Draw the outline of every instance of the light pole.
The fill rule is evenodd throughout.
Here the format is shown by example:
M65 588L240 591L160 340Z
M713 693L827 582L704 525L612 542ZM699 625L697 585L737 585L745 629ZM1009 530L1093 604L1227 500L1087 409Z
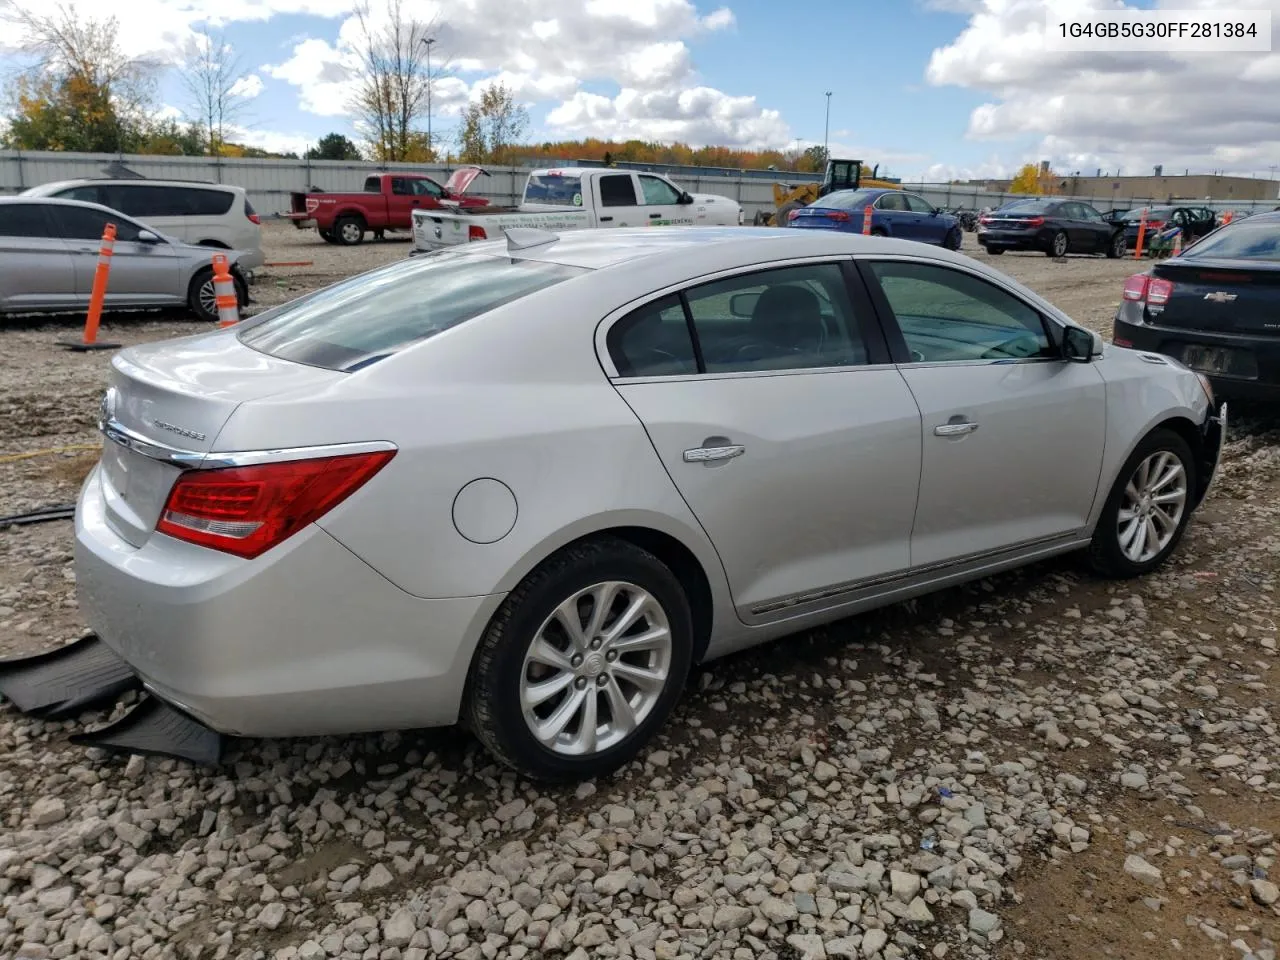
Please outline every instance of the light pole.
M431 48L438 38L426 37L421 42L426 46L427 92L427 141L428 153L433 161L434 157L432 135L432 85L433 79L431 73Z
M825 92L826 102L826 118L824 128L824 161L830 159L829 154L829 126L830 110L832 91Z

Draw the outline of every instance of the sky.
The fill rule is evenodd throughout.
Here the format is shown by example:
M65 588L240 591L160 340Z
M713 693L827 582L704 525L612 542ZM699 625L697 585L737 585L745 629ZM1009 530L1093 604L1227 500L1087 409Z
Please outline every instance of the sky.
M1008 176L1024 163L1049 159L1058 172L1148 174L1153 167L1271 176L1280 162L1280 53L1053 53L1044 48L1048 7L1069 13L1130 7L1269 9L1280 32L1280 0L823 0L805 0L792 6L773 0L404 0L404 11L436 25L435 58L451 67L435 87L432 124L435 140L452 140L459 110L496 79L506 82L530 111L530 139L630 138L753 147L801 148L828 141L832 155L861 159L890 175L927 180ZM201 24L221 32L245 72L240 90L252 95L239 119L238 140L270 149L300 151L331 130L357 137L348 111L353 0L63 0L94 17L116 16L127 53L152 58L159 66L162 109L177 116L189 105L178 65ZM0 28L0 76L20 65L14 31ZM368 0L376 17L387 0Z

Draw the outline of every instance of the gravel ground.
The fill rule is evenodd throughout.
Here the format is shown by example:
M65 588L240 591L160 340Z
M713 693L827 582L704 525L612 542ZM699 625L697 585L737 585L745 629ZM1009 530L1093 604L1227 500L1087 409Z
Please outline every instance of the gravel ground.
M471 741L446 731L244 745L214 773L167 760L109 757L65 744L72 726L0 715L0 958L243 958L389 960L528 958L1075 958L1120 957L1274 960L1280 933L1280 744L1275 691L1280 431L1260 412L1234 424L1221 477L1172 562L1160 574L1118 586L1086 577L1069 558L907 603L719 662L700 672L655 748L611 780L564 789L536 788L495 767ZM54 345L74 324L5 330L12 362L0 373L0 478L5 514L70 499L94 455L87 449L11 460L13 454L94 443L92 425L108 354L68 354ZM78 635L68 522L0 532L0 653L37 649ZM996 264L1105 335L1129 263L1007 254ZM267 270L253 296L265 305L408 252L403 241L336 249L290 227L268 226L270 258L315 261L312 267ZM111 320L101 337L128 344L192 331L196 323L174 316Z

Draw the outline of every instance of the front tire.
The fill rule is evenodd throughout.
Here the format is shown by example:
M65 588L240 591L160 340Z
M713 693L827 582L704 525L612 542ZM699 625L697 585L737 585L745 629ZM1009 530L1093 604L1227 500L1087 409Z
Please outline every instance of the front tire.
M1196 488L1196 464L1188 443L1174 431L1162 428L1154 431L1141 442L1122 467L1102 511L1089 550L1089 563L1095 573L1105 577L1121 579L1144 575L1163 564L1182 538L1193 508L1193 493Z
M1069 250L1069 240L1065 231L1058 230L1051 238L1048 250L1046 251L1049 256L1056 258L1062 258L1066 256Z
M213 282L214 278L213 270L210 266L199 271L189 283L187 300L189 308L203 322L217 323L219 319ZM242 313L249 300L247 284L239 273L232 273L238 301L238 310Z
M693 633L689 602L675 575L657 557L625 541L606 537L570 546L543 563L513 590L493 617L477 650L468 681L463 715L480 741L498 760L531 779L555 782L606 776L634 758L668 717L683 690L692 659Z
M961 248L962 242L962 229L958 226L954 226L948 233L944 239L943 246L947 249L953 251L957 251Z

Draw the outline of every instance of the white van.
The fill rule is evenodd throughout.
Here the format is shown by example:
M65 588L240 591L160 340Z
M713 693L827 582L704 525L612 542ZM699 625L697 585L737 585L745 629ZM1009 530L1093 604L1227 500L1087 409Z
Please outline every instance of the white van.
M237 262L244 268L257 268L265 261L261 245L261 221L242 187L202 182L141 179L95 179L52 182L28 189L22 195L52 197L97 203L144 222L162 232L191 244L243 251Z

